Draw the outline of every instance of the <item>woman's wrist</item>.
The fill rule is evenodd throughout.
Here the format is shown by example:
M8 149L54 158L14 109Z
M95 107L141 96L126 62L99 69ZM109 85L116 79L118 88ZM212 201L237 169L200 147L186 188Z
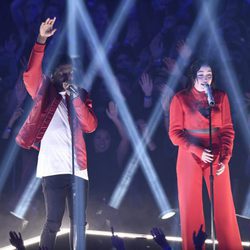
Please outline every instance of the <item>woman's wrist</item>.
M149 96L145 95L144 98L144 108L150 108L152 105L152 96L151 95Z

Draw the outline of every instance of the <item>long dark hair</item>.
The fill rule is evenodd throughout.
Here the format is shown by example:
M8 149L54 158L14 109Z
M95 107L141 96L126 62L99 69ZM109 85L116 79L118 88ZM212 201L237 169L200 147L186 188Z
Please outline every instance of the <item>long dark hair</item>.
M189 69L188 76L189 79L187 89L189 90L193 87L195 79L197 78L197 73L200 69L203 66L207 66L211 68L212 74L212 81L211 85L214 89L215 85L215 69L211 60L205 59L197 59L193 61Z

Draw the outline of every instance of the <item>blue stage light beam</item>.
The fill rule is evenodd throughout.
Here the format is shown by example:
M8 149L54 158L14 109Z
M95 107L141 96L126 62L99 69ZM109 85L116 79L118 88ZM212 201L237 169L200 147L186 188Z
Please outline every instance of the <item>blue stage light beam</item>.
M128 110L123 97L118 86L116 79L113 74L110 66L103 49L97 37L95 30L85 7L84 4L78 1L78 9L80 16L82 20L82 29L84 34L90 45L91 50L93 55L97 54L99 58L100 62L102 66L100 69L105 81L104 82L108 90L116 103L122 118L124 124L126 128L134 149L137 153L141 163L142 163L144 173L150 188L153 194L157 204L159 208L162 213L171 208L162 187L156 172L150 159L142 146L142 142L133 122L132 118Z
M14 210L15 211L11 211L12 214L19 218L23 220L26 220L25 216L30 205L34 196L40 185L41 181L41 179L40 178L36 178L36 173L34 173L31 178L27 186L18 203L18 204Z
M121 1L115 14L112 20L110 25L109 25L102 42L102 44L104 51L105 51L107 55L108 53L112 47L113 42L116 40L117 36L123 25L127 17L129 12L134 5L135 1L133 0L124 0L122 1ZM94 55L94 59L91 62L85 74L85 76L83 80L84 86L87 90L90 90L92 86L94 77L96 76L97 72L101 65L98 59L98 55Z
M1 164L0 181L0 192L2 192L2 188L3 189L8 177L11 170L16 157L19 151L19 149L15 142L14 138L10 143L10 145L6 152Z
M244 204L241 214L241 215L238 216L248 219L250 219L250 187L249 185L246 198Z
M73 1L67 0L67 34L68 52L70 58L76 58L80 55L78 53L79 49L78 46L77 28L76 9L77 8L76 3L77 2Z
M120 205L126 193L134 175L138 167L139 160L136 154L134 153L126 167L122 176L115 189L109 201L109 205L115 208L119 208ZM150 140L162 116L162 108L161 99L159 99L150 118L147 128L147 133L143 135L144 149L146 146ZM168 83L163 91L163 97L168 93L168 86L175 90L180 79L189 62L189 58L182 58L180 55L177 60L177 65L179 65L179 69L177 73L177 68L175 68L173 74L167 80ZM190 33L187 38L187 44L193 52L194 51L199 39L202 34L203 28L202 28L205 21L203 16L201 13L197 18L194 24Z
M225 67L225 73L228 80L228 87L229 85L228 92L229 96L231 96L233 100L236 100L237 109L239 113L238 114L240 122L239 122L245 143L248 149L250 149L250 132L248 128L248 123L246 118L247 116L244 109L244 99L239 86L239 82L236 75L232 65L230 61L230 58L228 50L217 24L215 22L216 18L213 15L209 5L204 1L204 15L207 21L208 27L211 33L211 39L213 39L218 52L218 56L220 60Z
M86 249L85 230L85 222L86 220L84 210L85 204L85 200L83 196L85 192L83 184L76 176L73 176L74 180L73 181L73 231L71 232L73 235L73 249ZM68 53L71 59L73 67L76 69L73 72L73 78L77 81L78 79L78 75L83 75L82 68L80 68L81 64L79 66L80 57L78 44L77 29L77 6L75 1L67 0L67 9L68 13L67 18L68 30L67 34L68 48ZM75 115L72 111L71 123L75 119ZM72 162L72 167L74 166L73 164L74 158ZM74 131L70 134L73 135ZM73 147L72 149L72 155L73 153Z
M204 12L204 16L206 17L208 25L208 31L212 34L211 37L213 40L218 52L218 56L222 64L225 68L225 74L228 80L227 85L229 86L228 91L229 96L231 96L233 100L235 100L234 104L237 105L238 116L239 118L240 132L242 133L246 147L249 151L250 147L250 133L247 120L247 113L246 113L243 96L239 86L239 82L230 60L229 52L225 43L222 37L223 37L219 29L217 24L215 23L215 19L212 12L209 10L209 6L205 2L204 4L205 8ZM250 219L250 204L249 206L250 198L250 188L248 188L247 196L246 197L242 212L243 213L237 216L247 219Z
M43 61L44 69L44 74L46 75L50 75L54 69L53 66L54 62L55 64L56 59L62 48L63 43L66 38L66 33L67 29L65 28L63 28L56 31L56 32L51 39L53 39L53 41L46 46L46 49Z
M225 71L227 79L229 79L228 84L229 87L228 92L229 94L235 102L234 104L237 105L238 115L239 119L240 131L243 136L245 144L248 150L250 149L250 133L247 118L247 114L245 109L244 100L236 74L230 61L230 58L228 50L222 38L222 35L218 27L212 19L214 18L209 10L207 5L205 11L205 16L209 25L209 28L212 34L212 37L217 48L219 57L222 63L225 67ZM245 218L250 219L250 187L248 190L242 211L241 217Z

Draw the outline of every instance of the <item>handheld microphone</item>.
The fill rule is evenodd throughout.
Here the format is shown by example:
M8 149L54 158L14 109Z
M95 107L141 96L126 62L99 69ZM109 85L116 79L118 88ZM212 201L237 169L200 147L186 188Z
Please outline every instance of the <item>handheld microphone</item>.
M70 96L74 98L78 96L79 94L76 88L72 83L68 82L63 82L63 86L66 91L66 93Z
M68 92L77 93L77 91L71 82L67 81L64 81L63 83L63 87L64 89L70 91Z
M68 89L70 89L68 90L74 94L78 94L78 92L76 90L73 86L74 85L69 85Z
M205 90L205 94L206 93L209 106L211 107L215 106L215 101L212 93L212 89L210 85L207 83L206 82L204 86Z

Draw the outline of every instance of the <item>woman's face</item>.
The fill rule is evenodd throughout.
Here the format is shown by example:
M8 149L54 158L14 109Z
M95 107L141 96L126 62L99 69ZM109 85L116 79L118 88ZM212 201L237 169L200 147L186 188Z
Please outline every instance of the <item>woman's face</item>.
M97 153L101 153L105 152L109 149L111 141L111 137L108 131L103 129L98 129L95 134L94 139L94 146L95 150Z
M205 84L207 84L211 85L212 83L213 77L212 70L210 66L204 65L205 66L200 66L202 67L198 70L194 83L194 87L200 92L206 91L205 90Z

